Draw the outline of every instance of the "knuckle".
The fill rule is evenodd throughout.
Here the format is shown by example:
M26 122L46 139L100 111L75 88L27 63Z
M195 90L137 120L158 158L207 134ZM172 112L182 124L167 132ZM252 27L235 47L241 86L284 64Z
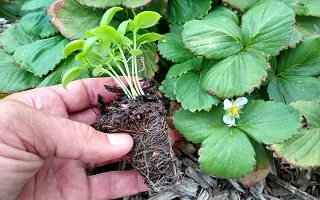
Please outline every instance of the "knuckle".
M91 140L94 136L95 138L96 132L92 127L91 127L86 124L82 123L75 123L75 132L79 138L86 140Z

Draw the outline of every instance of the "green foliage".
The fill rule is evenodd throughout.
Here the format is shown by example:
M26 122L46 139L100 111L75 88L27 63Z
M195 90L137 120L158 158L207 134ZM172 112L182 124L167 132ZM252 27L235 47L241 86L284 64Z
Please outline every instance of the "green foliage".
M298 101L290 104L298 110L301 115L305 118L307 126L301 128L298 134L282 143L278 144L274 144L272 147L279 156L284 158L287 161L297 166L306 167L319 167L320 165L320 111L320 105L317 103L309 101Z
M206 172L224 178L240 178L252 171L256 162L254 149L250 141L250 138L260 143L269 144L287 139L294 135L298 130L300 123L300 115L290 106L279 103L258 101L250 101L244 108L240 119L235 127L229 127L225 125L222 119L224 114L224 110L222 106L213 107L209 112L203 111L194 113L181 109L176 114L173 121L176 128L180 132L190 141L203 144L199 152L200 158L200 168Z
M37 76L43 77L41 76L48 74L49 71L54 69L59 62L63 59L63 49L68 43L70 41L60 36L56 36L51 38L46 39L38 40L33 43L22 46L18 48L15 52L13 56L16 62L23 68L31 72Z
M0 43L3 48L0 52L0 93L8 93L63 83L64 88L71 80L93 77L111 76L131 99L144 94L137 77L153 77L160 67L155 79L162 81L160 89L166 97L181 104L181 108L174 117L174 125L188 140L201 145L199 153L200 168L205 172L224 178L239 178L270 167L268 157L272 154L266 151L265 145L271 145L278 155L292 164L304 167L319 167L319 144L320 62L320 16L318 0L225 0L221 1L205 0L171 0L167 2L162 0L100 0L96 1L82 0L24 0L14 1L0 0L0 15L12 21L22 18L0 35ZM300 127L301 114L304 118L306 126ZM157 48L161 56L157 55Z
M50 23L51 16L47 15L44 11L41 11L37 12L29 13L21 18L21 26L25 33L37 37L44 38L52 36L57 33L57 29Z
M36 39L33 37L25 33L22 28L20 24L14 24L3 32L0 38L0 42L5 52L12 54L16 51L15 50L21 46L29 44L35 41Z
M2 50L0 50L0 58L1 56L0 63L0 93L8 93L21 91L36 87L42 80L42 78L38 77L37 77L31 73L19 68L13 60L12 56L6 53Z
M63 36L71 40L78 39L85 39L85 30L93 28L99 26L102 17L104 13L103 11L91 9L92 8L83 7L73 0L63 0L61 1L57 1L48 8L47 13L54 17L51 21Z
M320 74L320 54L319 50L320 46L320 36L316 35L317 36L312 36L306 37L304 41L298 45L295 49L289 49L282 52L277 58L277 62L270 72L269 78L271 81L268 86L269 97L275 101L279 101L288 103L293 101L302 100L309 100L317 102L320 102L320 82L317 78Z
M166 18L169 22L174 24L176 23L181 24L179 23L184 23L190 20L197 18L201 18L205 15L207 14L211 7L211 0L182 0L184 1L178 0L169 0L168 3L166 10Z

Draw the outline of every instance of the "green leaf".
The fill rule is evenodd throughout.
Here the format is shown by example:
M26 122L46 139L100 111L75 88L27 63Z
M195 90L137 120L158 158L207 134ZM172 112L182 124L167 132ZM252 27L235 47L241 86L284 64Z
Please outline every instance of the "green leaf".
M65 45L64 52L64 56L65 58L69 56L72 53L83 48L85 41L86 40L73 40L75 41L71 41L66 47Z
M141 35L137 41L138 44L141 44L153 42L157 41L163 38L164 36L160 34L156 33L147 33L142 35Z
M104 26L99 26L98 28L94 29L93 33L96 37L100 39L104 42L115 42L120 43L121 39L120 35L119 34L116 29L112 27L107 25L102 25Z
M219 62L210 69L203 79L202 84L205 89L215 94L219 97L223 98L227 98L235 96L242 96L245 92L250 93L255 87L259 87L263 78L267 76L266 70L268 65L264 56L258 52L249 51L247 52L242 52L236 55L231 56Z
M142 29L149 28L157 24L161 17L161 15L155 12L151 11L143 11L135 16L133 21L134 27L137 30Z
M278 57L277 68L276 66L274 77L269 84L268 89L269 97L276 101L287 102L287 103L298 100L310 100L320 102L320 92L318 88L320 87L320 81L316 77L320 76L320 54L319 50L320 46L320 36L310 36L305 38L304 42L298 44L295 49L289 49L282 52Z
M320 76L320 50L319 52L320 44L320 36L311 36L305 38L305 40L294 49L289 49L282 52L278 57L277 70L277 76Z
M166 76L166 78L171 78L183 75L184 74L191 70L197 70L201 68L202 63L202 59L197 58L193 58L189 60L182 63L173 65L169 70Z
M320 92L318 88L320 88L320 80L314 77L294 76L283 76L285 77L276 78L271 81L271 83L269 83L268 88L269 98L275 101L289 103L298 100L312 100L318 102L320 102Z
M15 24L11 26L2 33L0 37L0 42L5 52L10 53L8 54L13 54L17 48L24 45L29 44L35 41L36 39L31 36L27 35L22 29L20 24Z
M57 31L57 30L50 22L50 21L52 17L51 16L46 14L44 11L39 11L41 12L36 12L30 13L21 18L21 26L22 28L27 34L35 36L42 38L48 37L53 35L58 32Z
M320 32L320 18L318 17L312 17L296 16L296 28L301 32L305 34L303 35L311 35L317 33L319 34Z
M199 159L201 171L223 178L240 178L252 171L255 163L255 153L248 137L241 131L235 128L230 128L225 125L222 120L222 116L224 115L224 110L222 106L218 106L207 112L203 111L194 113L181 109L176 114L173 119L174 124L176 129L186 137L186 139L195 143L202 143L202 147L199 152L200 157Z
M172 61L173 62L177 62L177 63L186 61L194 57L194 56L190 51L185 48L183 43L181 42L182 38L180 34L174 33L168 33L163 35L166 37L160 40L159 41L158 48L161 55L168 60Z
M114 16L116 12L121 11L119 10L123 10L123 8L119 7L111 7L113 8L109 8L104 14L100 22L100 26L105 25L109 25L109 24Z
M250 101L242 110L241 118L237 122L238 128L244 132L252 138L259 143L270 144L278 143L282 142L287 139L291 138L295 134L296 134L300 126L300 116L298 112L291 106L280 103L272 102L254 101Z
M219 99L216 97L209 94L202 88L200 84L201 82L201 75L199 72L191 71L192 72L188 72L180 77L176 84L176 89L177 101L181 103L182 107L185 109L187 109L192 112L203 110L207 110L207 111L211 109L213 105L217 105L219 103Z
M293 10L288 7L284 4L276 1L271 0L269 1L265 1L255 6L246 13L244 15L242 19L242 28L243 34L245 38L246 44L246 49L255 49L265 53L265 54L273 56L273 55L277 55L280 50L282 50L289 40L289 35L293 27L295 14L294 14Z
M225 17L232 20L238 25L239 25L239 19L236 13L235 13L229 9L224 6L220 6L216 7L207 15L202 19L209 20L210 20L221 17Z
M305 118L307 123L307 127L301 128L298 134L294 135L291 139L289 139L282 143L272 145L272 147L275 151L278 156L284 158L288 162L297 166L306 167L319 167L320 165L320 111L320 105L317 103L309 101L298 101L290 104L299 111Z
M59 31L63 36L71 40L78 39L85 39L85 34L86 30L92 29L98 26L102 17L104 13L103 11L91 9L80 5L73 0L60 0L52 4L46 12L54 17L51 22Z
M296 0L296 5L294 7L295 12L297 15L306 16L311 16L320 17L320 5L318 0Z
M202 143L203 147L199 151L199 156L200 168L203 172L219 176L225 178L240 178L244 176L253 170L256 162L255 157L255 153L253 148L248 137L244 133L237 129L231 129L224 127L225 128L218 129L216 133L211 135ZM235 160L239 160L238 162Z
M219 59L227 57L241 51L243 46L242 41L241 31L239 27L230 19L223 17L208 20L193 20L188 22L184 25L184 29L182 33L183 41L186 47L196 54L204 56L210 59Z
M64 48L69 42L68 40L60 36L57 36L46 39L39 40L30 44L28 44L18 48L15 52L13 56L15 61L23 68L31 72L37 76L41 76L46 75L49 71L54 69L57 64L64 58L63 53Z
M8 93L21 91L36 87L36 86L41 82L42 78L34 76L33 74L22 69L17 66L13 59L11 55L7 54L2 50L0 50L0 93Z
M177 77L173 78L168 78L163 81L162 81L161 85L159 89L161 91L165 94L165 96L171 99L172 100L176 100L175 87L176 89L176 83L178 79Z
M76 0L76 1L85 6L100 8L112 7L113 6L118 6L122 5L129 8L137 8L145 5L152 1L150 0L106 0L94 0L96 1L88 0Z
M25 0L24 4L22 5L21 9L27 11L32 10L36 10L40 8L46 7L52 4L55 0Z
M75 56L73 55L64 60L58 65L54 71L53 71L47 76L45 78L37 87L43 87L57 85L61 83L63 75L70 69L74 67L79 66L79 61L78 63L75 59ZM82 69L80 74L76 77L76 79L80 79L89 78L88 71L87 69Z
M174 24L177 23L184 23L188 21L193 19L197 19L201 18L208 13L208 12L211 8L211 0L182 0L184 1L178 0L169 0L166 9L166 18L169 22Z
M68 84L72 81L80 74L81 70L82 67L80 66L76 67L74 67L70 69L63 75L62 80L62 84L64 88L66 88Z

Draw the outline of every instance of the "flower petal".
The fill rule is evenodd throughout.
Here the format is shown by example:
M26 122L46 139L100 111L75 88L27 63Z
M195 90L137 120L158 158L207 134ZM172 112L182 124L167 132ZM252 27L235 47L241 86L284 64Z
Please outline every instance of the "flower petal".
M235 118L234 117L230 117L226 115L224 115L223 118L223 122L229 126L231 126L235 124Z
M245 97L240 97L242 98L238 98L235 100L235 104L237 107L241 107L248 103L248 99Z
M232 103L229 99L225 99L224 102L224 109L227 110L231 108L232 108Z

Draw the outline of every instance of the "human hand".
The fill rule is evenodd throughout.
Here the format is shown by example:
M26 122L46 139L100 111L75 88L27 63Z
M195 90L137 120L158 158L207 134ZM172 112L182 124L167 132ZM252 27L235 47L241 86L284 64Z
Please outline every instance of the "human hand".
M68 91L59 86L36 89L11 95L0 101L0 108L2 115L0 122L0 200L19 199L44 199L48 200L53 199L83 200L94 199L112 199L148 190L142 179L136 171L113 171L87 177L85 170L85 163L101 163L121 158L131 150L133 143L132 138L126 134L107 134L96 131L88 125L93 123L97 117L91 108L96 109L97 95L101 94L107 102L116 97L116 95L105 90L104 85L115 85L112 79L106 78L104 79L89 79L73 82L68 85Z

